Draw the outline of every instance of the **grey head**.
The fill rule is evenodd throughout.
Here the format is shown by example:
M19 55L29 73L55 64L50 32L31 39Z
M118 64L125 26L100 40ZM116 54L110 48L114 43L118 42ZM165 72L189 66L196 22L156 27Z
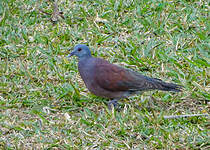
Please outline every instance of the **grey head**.
M80 61L82 59L91 57L91 52L88 47L88 46L81 44L79 44L75 46L73 51L67 56L70 57L74 55L78 57Z

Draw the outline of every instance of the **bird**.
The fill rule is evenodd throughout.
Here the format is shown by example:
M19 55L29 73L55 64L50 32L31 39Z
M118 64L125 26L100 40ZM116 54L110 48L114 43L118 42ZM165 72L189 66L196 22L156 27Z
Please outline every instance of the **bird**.
M124 68L115 64L113 64L101 58L93 57L89 48L89 47L83 44L79 44L74 47L73 51L66 57L77 56L78 60L78 68L80 75L86 86L89 91L95 95L101 97L109 99L108 104L108 108L117 107L119 99L130 97L129 96L151 90L156 90L169 91L178 92L182 91L182 86L177 84L164 82L161 79L153 78L143 75L130 69Z

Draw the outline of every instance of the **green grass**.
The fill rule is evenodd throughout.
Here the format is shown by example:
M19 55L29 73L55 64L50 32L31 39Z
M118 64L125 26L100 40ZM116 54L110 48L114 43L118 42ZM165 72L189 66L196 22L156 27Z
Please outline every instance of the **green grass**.
M163 115L169 115L209 113L209 69L210 65L209 46L209 1L188 1L140 0L129 1L115 0L109 0L105 2L101 0L73 0L69 1L60 0L58 4L59 10L63 12L65 19L60 18L56 25L50 21L50 16L39 11L39 9L49 13L53 12L52 2L47 1L21 0L0 0L0 149L209 149L209 117L196 117L164 120ZM119 112L107 110L106 100L95 96L89 93L79 75L77 68L77 62L76 58L67 59L68 49L79 43L86 43L91 49L94 56L106 59L113 63L129 68L151 77L159 78L165 81L176 83L185 87L182 93L173 93L157 91L151 91L125 99L120 102L122 110Z

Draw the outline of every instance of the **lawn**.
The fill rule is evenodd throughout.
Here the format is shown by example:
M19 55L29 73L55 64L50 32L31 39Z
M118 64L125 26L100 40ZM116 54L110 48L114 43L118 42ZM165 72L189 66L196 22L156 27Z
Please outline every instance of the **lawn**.
M204 0L176 0L172 1L162 0L106 0L58 0L58 8L61 15L52 15L55 9L52 0L0 0L0 149L127 149L209 149L210 142L209 131L210 127L209 116L190 117L169 119L165 119L164 116L174 115L209 114L210 110L209 79L210 75L209 34L210 29L209 12L209 2ZM107 109L107 100L93 95L88 91L78 73L76 57L68 58L66 57L75 45L81 43L88 45L92 52L93 56L103 58L113 63L139 72L145 75L181 85L184 87L182 92L177 93L158 91L151 91L145 92L141 95L136 95L120 101L120 111L111 110Z

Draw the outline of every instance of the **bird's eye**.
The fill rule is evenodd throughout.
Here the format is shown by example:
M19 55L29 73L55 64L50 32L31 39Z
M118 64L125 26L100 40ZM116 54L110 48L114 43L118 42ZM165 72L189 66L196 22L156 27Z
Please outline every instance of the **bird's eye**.
M79 48L78 47L78 51L81 51L83 49Z

